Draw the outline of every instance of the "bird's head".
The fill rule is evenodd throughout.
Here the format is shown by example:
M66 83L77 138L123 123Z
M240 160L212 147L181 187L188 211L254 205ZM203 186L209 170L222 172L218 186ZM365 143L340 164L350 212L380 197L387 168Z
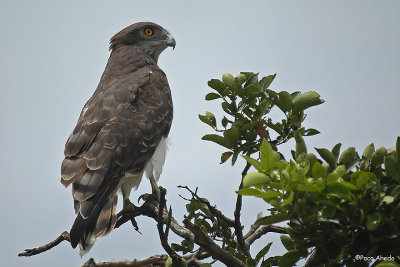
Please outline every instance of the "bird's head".
M176 43L174 38L170 34L169 32L162 27L154 23L150 22L141 22L130 25L116 34L111 38L110 45L110 50L113 51L125 46L135 46L140 47L150 56L156 61L161 52L169 46L175 48Z

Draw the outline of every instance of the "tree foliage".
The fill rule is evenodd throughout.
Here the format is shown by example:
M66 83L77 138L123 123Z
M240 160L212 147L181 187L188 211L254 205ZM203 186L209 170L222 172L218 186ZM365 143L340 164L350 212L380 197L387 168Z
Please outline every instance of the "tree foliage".
M249 173L243 177L242 188L236 192L240 195L256 197L265 202L269 214L255 221L255 226L288 223L287 234L281 236L282 243L287 250L284 255L267 257L271 243L267 243L265 247L253 257L242 254L236 241L226 227L219 231L230 234L221 236L227 250L251 266L268 266L272 265L291 266L302 258L308 258L310 266L326 265L331 266L355 265L360 266L376 265L381 266L396 266L399 259L391 256L400 255L400 175L400 144L399 137L395 147L388 149L381 147L375 149L373 144L368 145L360 157L354 147L345 148L341 153L341 143L335 145L332 149L322 148L315 148L316 153L309 152L303 137L318 134L317 130L303 128L307 108L324 103L316 92L276 92L269 88L276 75L271 75L258 79L258 74L244 72L235 77L230 74L223 74L222 80L212 79L208 84L214 91L206 95L206 100L222 99L221 107L224 113L219 126L215 117L211 111L199 116L202 121L212 127L217 133L205 135L202 139L214 142L229 150L221 154L221 163L230 159L233 166L239 154L258 171ZM278 151L278 146L294 137L296 145L292 153L293 159L287 159ZM270 111L276 107L284 114L282 121L274 121L268 117ZM358 258L360 255L366 257L386 256L389 261L376 260L368 261ZM209 232L215 224L211 224L205 229Z

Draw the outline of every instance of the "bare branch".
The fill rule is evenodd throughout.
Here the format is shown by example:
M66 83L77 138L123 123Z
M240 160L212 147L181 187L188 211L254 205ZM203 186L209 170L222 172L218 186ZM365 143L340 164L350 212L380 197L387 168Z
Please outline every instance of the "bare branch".
M165 265L165 261L168 259L168 255L163 254L165 255L155 255L147 258L141 259L128 260L124 259L115 259L104 261L99 262L95 262L93 258L89 259L87 262L80 266L81 267L151 267L160 266L160 267Z
M274 225L266 225L261 227L253 233L248 236L245 240L245 243L247 247L250 247L251 244L258 239L267 233L271 232L285 234L289 233L287 231L288 228Z
M25 249L25 252L19 253L18 256L31 256L39 254L51 249L59 244L63 241L65 240L69 242L70 242L70 236L68 232L66 231L64 231L61 235L54 240L50 242L49 243L39 247L30 249Z
M243 267L247 266L244 263L228 252L223 249L211 240L198 226L191 223L185 219L183 222L186 228L190 230L194 235L194 242L198 245L204 250L208 252L213 258L217 259L223 263L227 266Z
M235 232L237 239L239 245L242 251L249 257L251 257L248 247L245 242L243 235L242 227L240 219L241 214L242 202L242 195L238 194L237 193L236 209L235 207L234 215L235 219L234 224ZM247 162L245 167L242 173L242 177L241 182L238 190L242 189L243 185L243 179L247 173L251 165Z

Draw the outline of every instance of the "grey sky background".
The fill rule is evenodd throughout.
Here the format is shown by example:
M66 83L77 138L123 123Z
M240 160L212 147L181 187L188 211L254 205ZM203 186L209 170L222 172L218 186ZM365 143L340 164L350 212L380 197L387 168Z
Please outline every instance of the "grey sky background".
M316 90L326 101L323 105L309 110L305 126L320 129L321 135L305 138L310 151L315 147L331 147L338 142L343 143L343 148L354 145L361 153L365 146L372 142L377 146L394 146L396 136L400 135L399 109L400 93L400 1L375 1L370 0L344 1L179 1L40 1L2 0L0 4L0 73L1 77L0 118L0 181L2 210L0 229L1 266L78 266L93 256L97 261L113 258L141 258L164 252L158 240L155 222L146 218L137 219L142 234L137 233L127 224L98 241L88 255L83 258L65 242L48 252L29 258L17 258L18 252L47 243L65 230L69 230L75 217L70 189L64 189L59 180L64 144L74 127L81 109L96 87L109 56L108 43L111 36L126 26L139 21L153 21L168 29L178 42L175 50L168 49L160 57L159 64L168 76L174 100L174 120L170 136L170 144L165 167L159 184L168 189L167 199L177 220L182 221L186 203L177 195L186 193L176 185L198 186L200 195L204 196L232 217L235 200L235 194L244 164L243 159L234 167L219 164L219 155L224 149L199 139L211 130L197 119L197 114L219 110L219 103L207 103L203 97L208 91L206 82L212 78L220 78L225 71L236 75L241 71L259 72L263 76L274 73L278 75L271 87L276 90L299 91ZM260 211L266 212L265 204L255 199L245 198L243 223L249 225ZM139 195L150 190L147 178L130 198L135 201ZM271 235L257 244L258 249L272 239L280 244L278 236ZM270 256L284 251L279 244L273 247ZM281 148L288 158L293 142Z

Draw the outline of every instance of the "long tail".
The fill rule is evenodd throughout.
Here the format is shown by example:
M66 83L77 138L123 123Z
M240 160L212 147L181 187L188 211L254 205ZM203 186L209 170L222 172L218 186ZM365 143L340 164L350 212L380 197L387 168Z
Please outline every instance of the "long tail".
M116 210L118 194L117 182L113 184L110 184L90 198L83 202L77 202L76 212L77 210L77 216L70 231L70 237L71 245L74 249L79 243L80 251L80 255L82 256L88 252L94 244L97 238L110 232L114 228L116 221Z

